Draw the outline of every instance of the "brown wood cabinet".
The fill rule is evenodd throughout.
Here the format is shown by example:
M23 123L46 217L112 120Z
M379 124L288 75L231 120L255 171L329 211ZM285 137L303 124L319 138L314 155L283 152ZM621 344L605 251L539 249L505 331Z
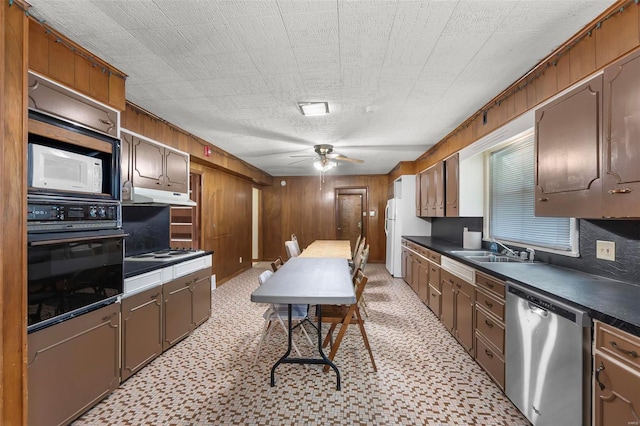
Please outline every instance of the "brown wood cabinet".
M604 129L605 133L603 155L603 217L640 217L640 148L640 82L637 77L640 73L640 50L606 68L604 74Z
M170 210L170 246L173 248L197 248L196 233L194 219L195 215L194 211L195 207L181 206L172 206Z
M600 165L600 158L602 135L602 76L600 75L582 84L558 99L537 110L535 114L536 131L535 136L535 215L540 216L549 216L597 218L602 216L602 183Z
M122 356L121 379L123 382L162 353L162 287L156 287L122 299Z
M428 261L423 257L418 255L415 260L414 265L417 265L417 281L416 285L418 297L426 304L428 304Z
M595 339L593 398L593 425L597 426L637 424L640 417L640 355L640 338L595 320Z
M130 180L134 187L140 187L152 189L158 189L181 193L187 193L189 180L189 155L137 137L132 137L131 152ZM123 168L127 161L123 153L122 163ZM123 169L123 182L126 176Z
M445 161L445 176L444 180L445 186L445 217L459 217L459 153L457 153L452 156L447 158Z
M445 217L445 180L444 161L441 161L418 174L420 185L420 191L416 190L416 197L420 196L420 217ZM419 201L416 198L416 207Z
M209 268L196 272L191 292L192 296L192 321L194 328L199 326L210 318L211 312L211 272Z
M416 184L415 187L415 198L416 212L416 216L420 217L422 216L421 211L421 193L422 175L419 173L415 175Z
M465 349L468 353L473 353L474 343L474 316L475 294L475 286L469 283L446 270L441 270L442 293L441 319L443 323Z
M401 244L403 244L401 250L401 275L402 277L405 282L409 283L409 275L412 273L408 271L412 268L408 267L407 267L409 260L409 250L405 245L406 243L404 239Z
M164 335L163 336L163 351L167 350L181 340L189 335L194 328L192 318L192 303L191 286L194 281L194 274L189 275L176 279L163 285L162 291L164 307L163 311L164 315L163 322Z
M429 187L429 180L430 176L427 170L420 173L420 200L421 205L420 216L423 217L430 217L429 204L429 195L428 191Z
M60 425L69 423L109 394L118 387L120 374L119 363L120 341L120 304L115 303L110 305L32 333L28 335L28 361L29 423L35 425Z
M476 271L475 278L476 282L475 323L475 358L478 363L504 391L505 380L505 282L481 272Z
M439 265L440 261L440 255L431 251L432 255L428 265L429 269L428 280L428 298L429 296L428 304L429 308L433 311L436 316L440 318L441 312L441 283L440 279L441 269Z

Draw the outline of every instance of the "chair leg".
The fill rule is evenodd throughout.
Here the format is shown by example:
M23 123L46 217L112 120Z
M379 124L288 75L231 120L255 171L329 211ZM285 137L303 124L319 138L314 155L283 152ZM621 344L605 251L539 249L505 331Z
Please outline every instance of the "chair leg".
M256 364L263 344L264 343L268 333L270 327L271 321L265 319L265 323L263 327L263 331L261 337L256 353L254 361L254 365Z
M331 346L333 346L332 335L336 327L336 324L334 323L333 322L323 342L322 346L323 348L327 346L327 344L331 343Z
M364 327L364 322L358 309L356 309L356 315L358 322L359 327L364 341L365 346L368 350L373 367L373 371L377 372L377 367L375 363L373 354L367 337L366 331Z
M283 320L277 315L276 317L278 321L282 327L284 331L286 336L288 337L289 333L288 329ZM293 335L292 337L292 341L291 341L293 349L294 349L298 356L298 357L302 357L301 354L296 345L294 341L293 343Z
M364 294L361 295L361 301L360 299L359 305L362 309L366 317L368 318L368 314L366 310L366 305L367 307L366 301L364 297Z

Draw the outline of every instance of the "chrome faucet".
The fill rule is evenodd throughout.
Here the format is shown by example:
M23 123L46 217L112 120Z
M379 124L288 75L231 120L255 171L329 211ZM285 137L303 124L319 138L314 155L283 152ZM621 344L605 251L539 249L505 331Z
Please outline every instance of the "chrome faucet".
M513 256L514 257L518 257L518 255L516 252L505 245L494 239L489 240L505 249L507 255Z
M529 260L530 262L534 262L535 252L535 250L531 248L526 248L526 252L530 253L529 254Z

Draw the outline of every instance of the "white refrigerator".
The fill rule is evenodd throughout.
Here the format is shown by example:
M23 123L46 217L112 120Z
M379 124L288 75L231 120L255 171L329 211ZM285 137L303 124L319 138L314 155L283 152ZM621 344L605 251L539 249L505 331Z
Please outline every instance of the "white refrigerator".
M416 209L415 198L416 184L414 175L403 175L394 182L394 198L388 200L385 210L386 257L386 267L390 274L395 277L401 277L401 242L402 236L431 236L431 221L420 218L415 215Z

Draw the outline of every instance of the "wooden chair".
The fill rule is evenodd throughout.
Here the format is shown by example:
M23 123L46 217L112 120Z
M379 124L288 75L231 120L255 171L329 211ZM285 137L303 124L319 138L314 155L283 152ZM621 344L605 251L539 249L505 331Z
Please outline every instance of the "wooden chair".
M362 253L360 266L359 269L364 273L368 259L369 255L369 250L370 248L368 244L367 244ZM366 301L365 294L363 293L358 303L364 313L366 317L368 317L368 313L366 309L367 305Z
M360 234L357 239L353 248L352 253L352 259L354 259L357 251L359 247L362 236L361 234Z
M291 234L291 240L295 245L298 252L299 253L301 253L301 251L296 234Z
M271 266L273 270L274 274L278 269L283 266L284 262L281 256L278 256L271 264Z
M347 329L348 325L353 324L358 324L366 349L368 350L374 371L377 371L377 369L364 326L364 320L359 310L358 303L362 295L368 279L361 270L357 270L354 281L356 296L356 303L349 305L321 305L322 318L322 322L331 324L330 328L323 342L323 347L326 347L331 342L331 349L328 357L332 362ZM336 338L333 343L333 334L338 324L342 324ZM329 366L325 366L324 371L328 371Z

